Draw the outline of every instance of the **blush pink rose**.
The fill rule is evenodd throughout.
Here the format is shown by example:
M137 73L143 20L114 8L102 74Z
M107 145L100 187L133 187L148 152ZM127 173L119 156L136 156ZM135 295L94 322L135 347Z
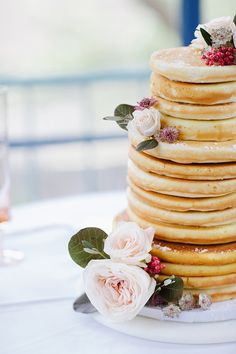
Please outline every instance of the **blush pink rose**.
M150 259L150 252L152 248L152 243L154 236L155 230L151 227L144 229L140 228L136 223L132 222L122 222L117 225L115 230L109 234L104 243L104 250L110 257L114 261L129 264L143 266L146 259L148 262Z
M85 291L90 301L93 305L103 316L108 318L114 322L119 322L133 319L137 315L147 302L153 293L157 282L152 278L140 267L114 262L109 259L104 260L91 260L83 272L83 276Z

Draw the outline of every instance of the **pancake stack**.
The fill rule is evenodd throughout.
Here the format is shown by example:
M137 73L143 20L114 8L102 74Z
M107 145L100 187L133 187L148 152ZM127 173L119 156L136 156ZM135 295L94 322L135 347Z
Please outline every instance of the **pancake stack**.
M186 290L196 295L202 292L210 294L213 301L228 300L236 297L236 66L206 66L198 50L188 47L162 50L154 53L151 58L152 75L151 80L151 95L157 98L156 108L161 112L161 127L174 126L180 131L179 141L171 144L162 142L154 149L138 152L135 148L144 138L137 132L129 132L130 142L128 172L128 206L125 218L136 222L142 227L152 226L157 230L152 252L162 260L165 266L160 276L162 280L167 276L174 274L183 278Z

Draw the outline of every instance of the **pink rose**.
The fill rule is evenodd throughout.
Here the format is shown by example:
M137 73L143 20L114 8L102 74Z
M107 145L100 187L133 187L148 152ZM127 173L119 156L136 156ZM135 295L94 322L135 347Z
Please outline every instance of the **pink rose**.
M129 320L133 319L137 315L147 302L153 293L156 285L155 280L148 275L141 267L114 262L108 259L106 260L91 260L84 271L83 275L85 291L89 299L93 305L103 316L107 317L112 321L117 322Z
M113 261L125 263L134 265L145 266L145 260L150 261L151 257L149 253L152 248L152 243L154 236L155 230L151 227L144 229L140 228L136 223L132 222L122 222L117 225L115 230L107 237L104 243L104 251L110 256Z

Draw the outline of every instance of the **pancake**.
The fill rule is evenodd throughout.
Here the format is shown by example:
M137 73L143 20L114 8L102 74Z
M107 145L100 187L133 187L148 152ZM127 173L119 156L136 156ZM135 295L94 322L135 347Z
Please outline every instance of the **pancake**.
M224 210L218 211L201 212L197 211L179 212L181 211L171 211L166 209L162 209L155 206L150 205L147 201L136 194L129 189L127 197L129 205L134 211L143 216L143 218L150 218L157 222L159 221L164 223L191 226L216 226L221 225L230 224L236 220L236 208L229 208Z
M230 179L215 181L201 181L178 179L170 177L159 175L149 172L144 171L137 166L130 160L128 162L128 176L131 180L135 184L143 189L155 192L176 196L193 197L197 198L213 196L218 196L227 194L232 193L236 191L236 179Z
M176 102L167 100L160 97L156 97L157 99L157 103L155 106L158 110L164 114L179 118L185 119L198 120L221 120L236 117L236 102L222 104L212 105L207 105L183 103Z
M223 275L232 274L236 273L236 263L217 265L199 265L177 264L165 262L161 262L165 266L162 270L162 274L169 275L174 275L182 277L183 276L193 276L191 277L198 276L196 277L203 276L218 276ZM235 286L236 288L236 283Z
M196 277L182 277L182 279L184 283L184 288L193 289L199 289L199 288L203 289L202 291L203 293L205 289L209 288L213 288L231 285L235 285L236 283L236 273L232 274L218 276L214 276ZM158 279L161 281L169 277L161 274L160 274Z
M167 242L154 239L152 254L159 257L163 261L171 263L187 264L192 265L220 265L225 264L236 263L236 242L231 243L227 244L215 245L204 246L194 245L188 245L179 243ZM236 273L235 275L235 284L236 282Z
M184 292L189 292L193 294L193 295L197 297L200 293L205 293L209 295L210 295L212 302L224 301L229 300L236 298L236 285L230 285L232 286L219 287L208 289L185 289Z
M126 213L119 214L118 220L122 220L123 217L125 221L126 219L136 222L139 226L143 228L152 227L155 229L155 234L157 239L166 241L200 245L219 244L236 241L236 222L229 224L219 226L201 227L197 227L181 225L177 225L165 223L158 221L156 221L149 217L145 218L140 214L135 211L128 205ZM116 220L117 223L117 217Z
M183 165L175 162L157 158L149 155L145 151L141 152L137 152L131 144L129 150L129 157L133 162L143 170L149 171L157 174L162 175L184 179L203 180L215 180L236 178L236 163L234 162L214 164L187 164Z
M199 120L189 120L180 118L172 117L161 113L161 127L164 128L168 126L173 126L177 128L180 132L179 137L180 140L207 141L224 141L236 139L236 117L222 120L213 120L209 121Z
M191 47L179 47L177 48L164 49L154 52L151 57L150 64L153 71L162 75L172 80L187 82L198 83L225 82L232 81L236 80L236 65L222 66L207 66L201 58L201 51L195 49Z
M128 183L131 190L132 191L141 198L142 198L144 202L154 207L170 210L179 211L206 211L223 210L229 208L236 208L236 193L229 194L222 196L218 197L196 198L191 198L179 197L168 195L162 194L155 192L147 191L137 186L128 178Z
M225 103L236 102L236 81L215 83L208 83L200 84L184 82L170 80L163 76L155 73L151 74L151 92L152 96L159 96L165 99L172 101L186 103L206 105L211 105Z
M178 141L175 143L170 144L170 143L159 142L157 147L149 150L145 150L145 153L151 156L156 157L162 159L169 160L184 164L195 163L210 163L231 162L236 161L236 140L231 140L224 142L182 141ZM129 139L132 145L135 147L145 139L137 130L130 130L129 133Z

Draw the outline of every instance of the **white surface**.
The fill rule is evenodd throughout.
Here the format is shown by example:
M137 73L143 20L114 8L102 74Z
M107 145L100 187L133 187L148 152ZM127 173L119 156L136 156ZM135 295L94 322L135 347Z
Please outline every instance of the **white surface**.
M75 313L72 309L73 300L77 295L75 290L81 273L80 269L70 260L67 251L67 243L72 233L81 227L90 226L97 226L109 231L114 214L124 208L126 204L125 193L106 193L108 194L88 195L21 206L14 209L11 230L19 232L6 238L6 247L14 247L24 251L26 256L25 261L21 265L0 269L0 354L111 354L127 354L134 353L167 354L171 353L178 354L223 354L236 354L236 343L196 346L158 343L125 335L105 327L95 322L92 316ZM220 333L213 331L213 335L217 338ZM44 228L45 224L52 227ZM36 231L31 231L32 227Z
M108 327L116 330L120 332L140 338L161 342L181 344L181 343L190 344L214 344L235 342L236 338L236 320L207 323L187 323L164 321L157 320L140 316L138 316L129 322L121 323L112 323L97 313L92 317L100 323ZM219 334L216 337L215 333Z

